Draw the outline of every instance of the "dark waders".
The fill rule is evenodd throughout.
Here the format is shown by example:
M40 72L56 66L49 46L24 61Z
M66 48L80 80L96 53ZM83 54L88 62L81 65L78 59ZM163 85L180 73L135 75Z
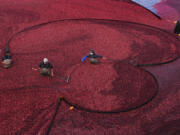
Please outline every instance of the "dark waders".
M93 64L99 64L100 63L98 59L96 58L90 58L90 63Z
M51 74L51 69L49 68L41 68L40 71L41 75L46 76L50 76Z

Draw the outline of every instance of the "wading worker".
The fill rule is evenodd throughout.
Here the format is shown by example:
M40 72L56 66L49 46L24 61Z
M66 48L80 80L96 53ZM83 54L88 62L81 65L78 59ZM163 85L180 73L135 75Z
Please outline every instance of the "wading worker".
M174 28L174 33L178 34L180 37L180 21L179 19L176 23L175 30Z
M2 63L4 68L8 68L12 67L12 57L10 52L8 51L7 50L2 58Z
M41 75L48 76L54 76L53 70L53 66L51 64L48 60L47 58L44 58L42 62L39 64L40 70Z
M81 61L82 62L87 58L89 58L91 64L99 64L100 63L98 59L99 58L103 58L103 56L98 55L93 51L95 50L90 50L89 54L88 55L83 57Z

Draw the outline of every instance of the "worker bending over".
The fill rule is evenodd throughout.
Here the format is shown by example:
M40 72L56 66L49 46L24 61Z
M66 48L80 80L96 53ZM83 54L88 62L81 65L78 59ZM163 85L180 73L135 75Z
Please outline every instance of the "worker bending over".
M7 69L8 68L12 67L12 57L10 52L8 51L7 50L2 58L2 61L3 67Z
M41 75L48 76L54 76L53 70L53 66L51 64L48 60L47 58L44 58L42 62L39 64L40 70Z
M81 61L82 62L87 58L89 58L91 64L99 64L100 63L98 59L99 58L103 58L103 56L98 55L93 51L95 50L90 50L89 54L88 55L83 57Z

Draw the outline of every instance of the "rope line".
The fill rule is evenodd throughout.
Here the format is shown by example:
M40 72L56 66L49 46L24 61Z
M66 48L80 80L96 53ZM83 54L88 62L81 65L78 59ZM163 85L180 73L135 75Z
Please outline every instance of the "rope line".
M48 128L47 129L46 135L49 135L50 132L54 123L57 113L61 105L61 101L63 100L59 99L58 98L58 102L56 107L55 112L53 116L52 120Z
M43 26L53 23L59 22L72 21L83 21L94 22L103 21L108 22L123 23L133 24L146 27L164 32L174 37L179 41L180 41L180 39L176 36L174 35L176 34L171 33L166 30L152 26L148 25L135 22L126 21L122 20L104 19L90 18L89 18L81 18L77 19L72 19L56 20L50 21L35 25L25 28L22 30L16 33L10 37L6 44L6 51L10 51L10 43L14 37L15 37L19 34L30 30L38 29ZM172 60L166 62L160 63L143 64L136 65L139 67L144 66L152 66L166 64L176 60L180 57L179 56L177 57Z
M138 109L142 107L150 102L155 98L159 91L159 85L158 81L154 75L150 72L142 68L139 69L144 70L142 71L146 72L152 76L156 84L156 89L154 93L150 99L149 99L145 102L141 104L134 107L129 108L121 110L109 111L102 111L94 110L83 107L76 104L74 104L70 102L65 98L62 98L63 101L70 106L73 106L77 109L88 112L97 113L112 114L114 113L127 112Z
M120 20L105 19L87 18L82 18L78 19L71 19L57 20L46 22L28 27L12 35L8 40L6 44L6 51L10 51L10 44L13 38L14 38L21 33L31 30L37 29L48 24L59 22L70 21L85 21L92 22L105 21L106 23L108 22L121 23L125 23L134 24L157 30L164 32L170 35L171 36L175 37L179 42L180 40L180 39L174 35L174 34L160 28L154 27L155 26L150 26L145 24L141 24L136 22L132 22ZM56 106L55 112L53 116L52 120L47 130L46 135L49 135L50 132L54 123L55 119L61 104L61 101L63 101L67 104L71 106L73 106L77 109L84 111L95 113L111 114L115 113L126 112L141 108L142 107L150 102L155 98L159 91L159 86L158 81L154 75L150 72L144 69L140 69L143 70L149 73L154 79L156 83L156 90L152 97L145 102L145 103L138 105L134 107L128 108L124 110L106 111L102 111L94 110L82 107L76 104L74 104L68 101L67 99L63 98L58 99L57 108ZM161 63L143 64L137 64L136 67L139 68L145 66L154 66L166 64L174 61L178 59L180 57L177 57L172 60L165 62ZM68 81L69 83L70 77L75 70L77 70L78 67L77 67L70 73ZM116 60L110 59L108 59L114 61ZM157 17L160 19L158 16Z

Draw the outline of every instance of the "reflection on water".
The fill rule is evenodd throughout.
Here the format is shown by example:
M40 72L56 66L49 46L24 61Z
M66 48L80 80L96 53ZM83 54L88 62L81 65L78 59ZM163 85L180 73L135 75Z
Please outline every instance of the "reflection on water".
M153 12L157 14L157 12L155 8L154 9L154 5L155 5L161 1L162 0L131 0L145 7Z

